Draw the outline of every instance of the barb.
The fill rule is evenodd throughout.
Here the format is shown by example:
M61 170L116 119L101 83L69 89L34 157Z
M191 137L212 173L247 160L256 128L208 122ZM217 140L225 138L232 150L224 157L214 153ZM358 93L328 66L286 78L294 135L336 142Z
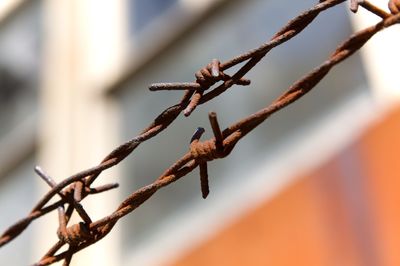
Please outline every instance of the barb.
M383 19L384 19L390 16L387 12L374 5L368 1L366 0L351 0L350 6L350 10L355 13L358 11L358 7L361 6L367 10ZM389 1L392 2L394 1Z
M26 229L32 221L44 215L57 209L59 213L59 228L58 232L59 240L41 259L36 265L48 265L64 259L64 265L69 265L73 254L99 241L109 233L118 220L133 211L160 189L181 178L199 166L200 171L201 189L204 199L209 193L209 180L207 170L207 162L228 156L239 140L276 112L297 100L306 94L336 65L350 56L359 49L374 35L381 30L400 22L399 1L393 0L389 1L390 14L375 7L367 1L351 1L351 10L355 12L359 5L382 18L382 21L353 35L339 46L326 61L296 82L284 93L268 106L249 116L231 125L222 131L218 123L216 114L212 112L208 116L215 137L201 142L200 138L205 130L200 128L194 134L190 143L189 151L173 164L152 183L137 190L124 200L112 214L96 221L92 221L80 203L86 196L107 191L118 186L118 184L111 184L95 188L89 187L103 171L114 166L123 160L141 144L167 128L182 111L186 117L199 105L207 102L221 94L234 85L249 85L250 81L243 77L272 49L289 40L301 32L323 11L341 3L346 0L325 0L293 19L268 41L257 48L242 54L224 63L214 59L195 74L195 81L187 83L159 83L150 85L150 90L184 90L183 97L179 103L166 109L145 129L136 137L118 147L105 157L99 165L80 172L68 178L57 184L39 167L35 167L35 172L49 184L51 189L36 205L28 216L20 220L4 232L0 238L0 246L9 242ZM69 218L75 210L80 214L83 222L68 226ZM230 76L223 72L239 63L245 63L234 75ZM62 198L58 201L50 205L49 202L56 194ZM70 245L66 251L58 253L65 244ZM222 83L212 89L218 82Z

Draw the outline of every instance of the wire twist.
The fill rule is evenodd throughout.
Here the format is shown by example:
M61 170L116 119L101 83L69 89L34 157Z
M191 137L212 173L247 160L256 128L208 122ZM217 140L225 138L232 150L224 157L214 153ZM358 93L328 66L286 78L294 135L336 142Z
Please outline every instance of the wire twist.
M211 140L207 140L203 142L197 141L191 143L190 148L190 152L194 159L200 161L212 161L212 160L220 158L220 154L217 152L215 142L212 138Z
M389 10L390 10L392 14L398 14L400 11L400 0L390 0L388 4Z
M150 85L150 90L170 89L179 89L184 90L184 95L179 103L166 109L145 129L136 137L119 146L103 159L99 165L73 175L57 184L46 174L42 171L36 171L50 186L51 190L37 203L28 216L15 223L0 236L0 246L9 242L27 228L32 221L56 209L59 211L59 224L58 235L60 240L54 244L36 265L48 265L57 261L64 260L64 265L69 265L73 254L99 241L109 233L118 220L133 211L160 189L174 182L199 166L202 195L205 199L209 193L209 186L207 168L207 162L226 157L232 150L238 141L260 124L271 115L302 97L314 87L328 73L331 68L347 58L364 45L371 37L384 28L389 27L400 22L399 5L399 0L390 0L388 4L391 14L379 9L367 1L351 0L351 9L357 9L359 5L382 18L382 21L353 35L339 46L326 61L296 82L284 93L268 106L249 116L231 125L221 132L215 112L209 114L210 123L214 134L214 138L201 142L200 138L205 129L198 129L193 136L189 148L189 152L179 159L152 183L135 191L119 205L113 213L96 221L92 221L80 203L86 196L103 192L118 186L117 184L110 184L92 189L91 185L103 171L118 164L143 142L155 136L169 126L182 111L187 116L198 106L216 97L234 85L247 85L251 82L243 78L271 49L291 39L309 25L321 12L341 3L346 0L321 0L318 4L296 17L274 35L272 39L259 47L233 58L226 62L222 63L215 59L195 74L197 81L189 83L159 83ZM80 215L83 222L68 227L69 218L75 210ZM223 72L229 68L243 62L247 62L231 77ZM61 199L51 204L48 202L57 194ZM60 252L61 248L66 244L70 245L67 250ZM215 83L222 81L216 88L209 90ZM67 205L66 211L63 205Z
M64 229L60 228L57 232L57 234L60 240L71 245L76 246L88 240L94 239L91 233L85 224L81 222L78 223Z

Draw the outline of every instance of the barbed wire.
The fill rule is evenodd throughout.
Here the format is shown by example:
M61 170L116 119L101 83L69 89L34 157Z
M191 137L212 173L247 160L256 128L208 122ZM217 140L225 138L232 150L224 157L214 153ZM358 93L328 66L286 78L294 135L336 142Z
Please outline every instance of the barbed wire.
M390 0L388 3L390 14L367 1L357 0L350 0L350 9L355 13L360 6L383 19L378 23L354 34L337 47L327 60L290 86L288 90L266 107L222 130L219 125L216 112L209 113L209 119L215 137L204 141L199 141L205 129L198 127L191 140L188 152L173 164L152 183L137 190L124 200L112 214L93 222L80 202L87 196L116 188L119 184L109 184L94 188L90 187L103 171L116 165L123 160L141 144L167 128L182 111L185 116L189 116L197 106L205 103L220 95L234 85L248 86L251 81L243 77L272 49L289 40L301 32L322 12L347 0L324 0L312 7L290 21L267 42L256 48L222 63L216 59L194 74L196 78L194 82L150 84L150 91L165 90L184 90L183 96L179 103L166 109L146 128L137 136L118 147L105 157L99 165L80 172L65 179L58 184L39 166L35 167L35 171L51 188L38 202L27 216L8 228L0 237L0 247L10 242L20 234L36 219L57 209L59 218L59 227L57 233L59 239L35 265L48 265L64 259L64 265L69 265L74 254L100 240L110 232L119 219L132 212L161 188L175 182L199 166L202 197L206 198L209 192L207 166L207 162L228 156L240 139L266 120L269 116L297 100L314 88L330 69L356 52L373 36L378 32L400 22L400 0ZM67 227L74 210L83 221ZM223 72L241 63L245 64L231 76ZM48 203L57 194L61 199L51 204ZM64 245L68 245L68 250L56 254ZM212 90L211 88L219 82L222 82Z

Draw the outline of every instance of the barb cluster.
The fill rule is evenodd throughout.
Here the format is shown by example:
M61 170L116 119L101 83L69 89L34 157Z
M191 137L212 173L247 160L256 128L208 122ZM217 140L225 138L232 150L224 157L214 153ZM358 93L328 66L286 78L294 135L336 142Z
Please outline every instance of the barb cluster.
M155 136L169 126L182 111L188 117L197 106L207 102L216 97L234 85L249 85L250 81L244 77L271 49L287 41L302 31L323 11L346 1L344 0L324 0L292 20L273 36L271 40L254 49L223 63L215 59L195 74L196 82L184 83L159 83L150 85L150 90L184 90L183 97L179 103L168 108L164 111L145 129L136 137L118 147L105 157L100 164L71 176L57 184L54 180L39 167L35 167L35 171L51 188L36 205L29 214L6 230L0 237L0 246L4 245L12 240L25 230L33 220L57 209L59 216L59 226L57 233L59 240L35 265L48 265L64 259L64 265L69 265L73 255L77 252L97 242L110 232L119 219L133 211L154 194L159 189L177 180L198 167L200 171L200 176L202 196L206 198L209 193L207 166L207 162L228 156L238 141L264 121L274 113L302 97L313 88L328 73L331 68L347 58L359 49L374 35L381 30L400 22L400 0L389 0L390 13L385 12L367 1L355 0L350 0L350 7L355 13L360 6L382 18L380 22L354 34L340 45L327 60L297 81L285 92L268 106L245 118L231 125L222 131L218 123L216 113L210 112L209 119L215 137L201 142L200 137L204 132L204 128L198 128L195 132L190 143L189 151L179 159L163 173L152 183L135 191L119 205L113 213L97 221L93 221L80 202L87 196L116 188L119 184L110 184L92 189L91 185L104 170L114 166L124 159L138 146L143 142ZM82 222L68 226L69 220L74 210L80 215ZM245 63L234 75L230 76L223 72L239 63ZM54 203L49 204L50 200L57 195L61 198ZM63 252L59 251L64 245L68 245L68 249Z

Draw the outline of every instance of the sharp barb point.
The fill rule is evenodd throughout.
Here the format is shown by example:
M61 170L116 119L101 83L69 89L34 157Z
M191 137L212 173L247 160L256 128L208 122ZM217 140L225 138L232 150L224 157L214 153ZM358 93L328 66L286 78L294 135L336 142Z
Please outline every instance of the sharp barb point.
M60 227L63 231L65 238L61 239L43 256L38 265L48 265L54 262L62 260L69 261L73 254L95 243L107 235L121 218L130 213L147 200L160 189L180 179L196 168L200 168L201 191L204 199L209 193L207 162L213 160L226 157L240 140L274 113L279 111L304 96L316 86L332 68L360 49L370 38L383 29L400 23L400 17L398 13L400 8L400 0L389 0L390 14L373 5L367 1L351 1L352 10L356 10L358 5L368 10L382 18L378 23L353 34L348 38L320 65L294 83L274 101L269 105L250 115L232 124L221 133L218 123L216 113L211 112L209 116L215 137L215 144L212 139L203 141L199 140L205 129L198 129L194 135L188 152L179 159L152 183L135 191L120 204L116 211L96 221L92 222L81 205L73 200L74 184L78 182L84 182L82 198L100 191L119 186L111 184L95 188L89 188L103 171L116 165L126 158L140 144L152 138L167 128L179 115L183 111L185 115L189 115L198 105L208 102L229 89L234 85L247 85L251 82L243 78L272 49L286 42L306 29L320 13L346 1L344 0L319 0L320 4L315 5L290 21L268 41L256 48L241 54L221 64L215 60L196 73L196 82L188 83L174 83L154 84L150 85L150 90L186 90L179 103L168 108L159 115L148 128L144 129L139 135L117 147L106 156L100 164L70 176L57 184L39 166L35 166L35 172L53 188L43 196L28 215L7 229L0 238L0 246L10 242L18 236L34 220L58 209L61 214ZM84 222L66 227L74 211L78 212ZM57 194L61 196L61 200L51 203L52 198ZM218 147L223 140L223 153L218 153ZM232 77L223 72L228 69L235 73ZM222 83L203 95L204 92L214 86L218 82ZM69 245L68 250L60 250L64 245ZM238 71L229 68L238 66ZM74 232L68 231L74 226ZM68 207L64 212L64 205ZM71 233L75 234L69 239Z

